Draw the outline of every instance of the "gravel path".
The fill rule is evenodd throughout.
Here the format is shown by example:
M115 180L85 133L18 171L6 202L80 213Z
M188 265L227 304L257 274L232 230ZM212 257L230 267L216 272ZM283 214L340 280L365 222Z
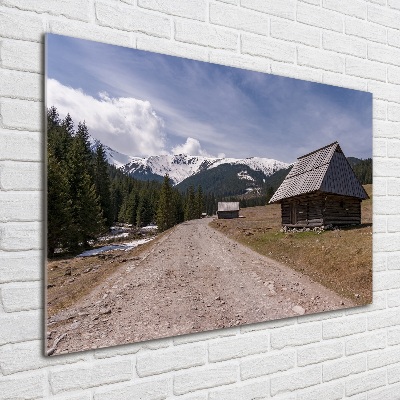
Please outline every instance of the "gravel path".
M138 260L131 261L122 267L104 283L91 292L83 301L49 319L47 330L51 334L48 345L49 350L53 345L54 339L62 337L53 352L55 354L108 346L259 322L354 306L349 300L343 298L307 277L228 238L208 225L210 218L186 222L177 226L153 244Z

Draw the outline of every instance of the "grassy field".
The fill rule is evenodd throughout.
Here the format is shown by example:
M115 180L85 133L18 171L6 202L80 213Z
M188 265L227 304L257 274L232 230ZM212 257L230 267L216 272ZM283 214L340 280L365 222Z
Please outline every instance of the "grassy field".
M362 225L331 231L318 232L280 233L281 225L280 205L272 205L242 209L240 213L246 218L227 220L214 220L210 225L232 238L250 247L258 252L281 262L292 268L309 276L314 280L350 299L360 306L372 302L372 198L362 201ZM364 185L368 195L372 197L372 185Z

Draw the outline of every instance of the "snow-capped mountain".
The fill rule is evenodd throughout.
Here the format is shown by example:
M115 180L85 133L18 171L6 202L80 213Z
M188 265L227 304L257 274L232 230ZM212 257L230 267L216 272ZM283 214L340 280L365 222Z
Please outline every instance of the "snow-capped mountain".
M118 169L125 165L131 162L134 157L128 156L117 151L103 144L103 146L109 164L115 165ZM94 151L101 142L99 140L89 136L89 140L92 151Z
M156 176L160 178L168 174L175 186L189 177L221 165L242 165L247 166L252 170L262 172L265 176L269 176L281 169L287 168L289 164L272 159L255 157L241 159L229 158L215 158L200 156L193 156L181 154L177 155L166 155L152 156L145 158L131 157L130 161L120 169L134 177L152 179Z

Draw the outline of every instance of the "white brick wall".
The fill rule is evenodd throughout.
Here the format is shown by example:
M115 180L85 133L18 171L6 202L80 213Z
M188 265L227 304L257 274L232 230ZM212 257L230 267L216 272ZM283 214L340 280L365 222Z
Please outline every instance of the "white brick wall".
M34 399L38 398L104 400L122 399L169 400L247 400L254 399L297 400L324 399L383 400L398 399L400 395L400 58L400 1L393 0L119 0L2 0L0 6L0 399ZM374 240L374 305L353 311L343 311L199 334L52 358L43 358L43 274L42 233L43 103L43 32L51 32L155 51L368 91L374 94L374 207L376 226Z

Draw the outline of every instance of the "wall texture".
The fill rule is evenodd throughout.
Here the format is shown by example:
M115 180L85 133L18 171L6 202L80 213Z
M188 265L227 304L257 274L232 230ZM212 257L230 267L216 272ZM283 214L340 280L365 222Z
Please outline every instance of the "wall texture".
M0 399L122 399L239 400L272 398L278 400L340 399L349 397L355 400L400 399L400 36L400 0L220 0L0 0L0 376ZM368 307L286 320L51 358L42 357L43 284L42 223L44 131L43 76L44 32L50 32L154 51L373 92L374 205L374 304Z

